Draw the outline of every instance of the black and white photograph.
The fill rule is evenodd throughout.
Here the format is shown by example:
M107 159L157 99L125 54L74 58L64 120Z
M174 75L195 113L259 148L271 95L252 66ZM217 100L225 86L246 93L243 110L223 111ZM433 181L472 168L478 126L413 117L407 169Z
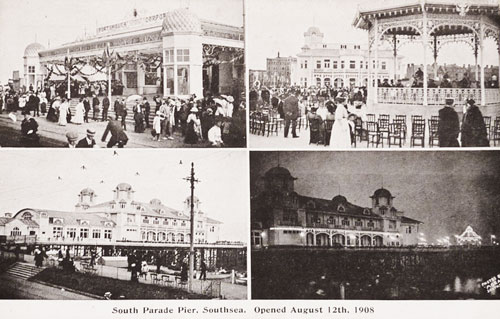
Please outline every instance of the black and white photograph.
M416 148L499 146L500 140L499 38L500 28L499 4L497 0L458 0L454 1L432 0L417 1L405 0L358 0L352 1L332 0L316 1L294 0L253 0L248 7L248 28L247 54L249 73L249 144L250 148L287 149Z
M94 147L161 148L184 147L246 147L246 108L243 0L147 0L141 1L91 0L83 2L59 0L41 1L20 0L15 2L0 0L0 42L4 44L0 56L0 147Z
M251 275L253 299L346 299L369 300L428 300L499 299L497 278L500 273L500 153L496 151L356 152L250 152L251 186Z
M217 150L209 153L197 151L165 151L98 150L94 152L55 150L40 157L40 150L16 150L2 151L0 197L0 299L100 300L105 299L247 299L247 245L249 233L247 196L248 180L248 158L246 152Z

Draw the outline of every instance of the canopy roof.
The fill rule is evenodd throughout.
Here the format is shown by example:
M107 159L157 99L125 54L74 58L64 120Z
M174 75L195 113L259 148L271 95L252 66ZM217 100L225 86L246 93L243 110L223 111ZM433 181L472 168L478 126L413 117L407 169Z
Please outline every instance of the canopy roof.
M467 7L466 15L486 15L493 19L498 24L500 24L500 6L498 0L471 0L467 1L453 0L381 0L371 2L359 7L353 23L355 27L367 30L371 28L373 18L381 19L394 18L405 16L416 15L421 14L424 7L427 13L441 14L456 14L459 20L463 4ZM447 29L442 35L451 34L463 34L463 32L451 32ZM402 32L397 34L403 34L414 35L415 33ZM438 33L435 35L441 35Z

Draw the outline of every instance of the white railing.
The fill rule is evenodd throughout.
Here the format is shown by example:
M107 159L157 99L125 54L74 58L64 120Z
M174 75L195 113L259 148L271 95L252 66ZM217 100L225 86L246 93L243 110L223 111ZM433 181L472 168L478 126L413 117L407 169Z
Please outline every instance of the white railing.
M427 88L427 97L428 105L444 105L447 98L453 98L455 105L463 105L467 99L474 99L478 105L481 103L481 89L477 88ZM424 88L403 88L391 87L389 88L378 88L378 103L393 104L405 104L422 105L424 100ZM496 88L491 89L485 89L485 105L500 103L500 91Z

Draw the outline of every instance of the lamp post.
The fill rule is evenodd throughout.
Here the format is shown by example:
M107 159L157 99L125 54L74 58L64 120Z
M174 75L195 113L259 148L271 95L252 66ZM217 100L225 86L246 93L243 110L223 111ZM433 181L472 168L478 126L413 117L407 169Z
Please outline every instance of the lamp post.
M194 195L195 183L199 182L199 180L195 179L194 163L192 161L191 166L191 172L190 176L184 179L190 182L191 195L190 200L190 241L189 262L188 285L189 292L192 292L192 288L194 269Z

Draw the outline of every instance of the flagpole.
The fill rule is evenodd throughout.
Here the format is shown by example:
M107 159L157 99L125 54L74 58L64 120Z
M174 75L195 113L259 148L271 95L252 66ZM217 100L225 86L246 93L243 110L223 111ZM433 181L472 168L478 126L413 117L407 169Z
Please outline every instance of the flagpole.
M111 89L112 91L111 84L111 63L110 58L112 57L109 57L108 60L108 97L110 105L111 105ZM109 52L109 41L107 44L108 50L108 54Z

